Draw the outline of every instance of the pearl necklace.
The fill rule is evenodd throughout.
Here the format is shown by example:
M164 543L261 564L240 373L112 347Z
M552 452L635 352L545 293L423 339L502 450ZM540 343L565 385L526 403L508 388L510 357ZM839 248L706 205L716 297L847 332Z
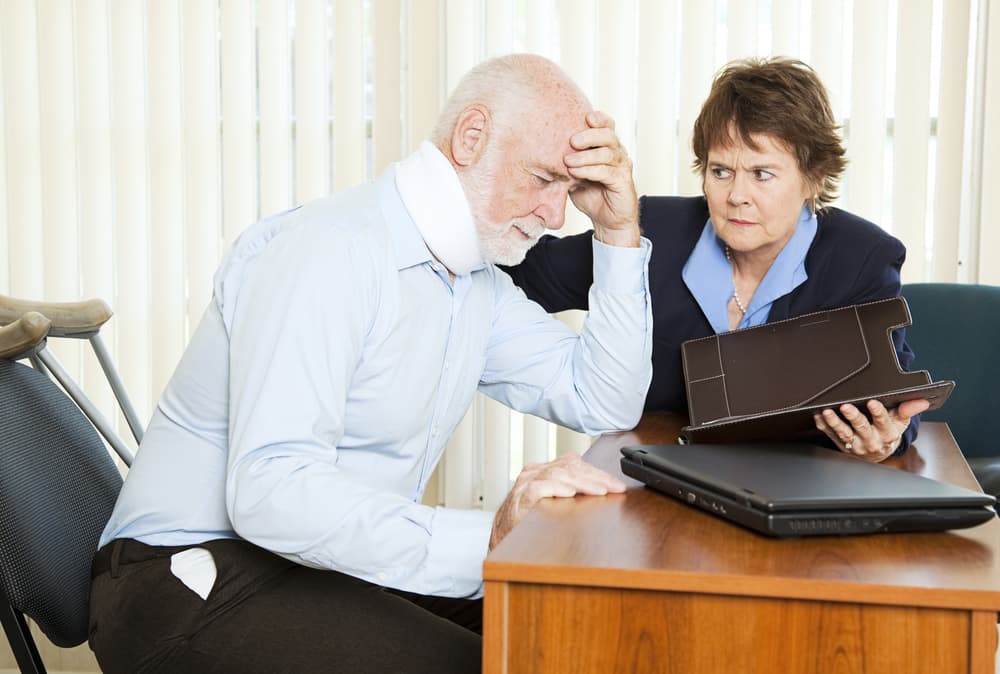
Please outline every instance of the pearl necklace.
M733 264L729 245L724 243L724 251L726 259L730 263L732 270L732 277L734 288L732 298L735 302L737 306L741 316L745 315L747 311L746 307L740 297L736 288L736 283L735 268Z

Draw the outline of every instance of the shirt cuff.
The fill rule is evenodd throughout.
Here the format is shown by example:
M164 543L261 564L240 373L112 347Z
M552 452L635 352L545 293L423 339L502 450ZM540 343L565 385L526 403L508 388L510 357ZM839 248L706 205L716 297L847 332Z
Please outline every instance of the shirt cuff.
M640 294L645 292L647 270L652 244L647 238L641 236L639 248L606 245L593 236L592 240L594 265L593 270L594 286L603 291L627 294Z
M487 511L446 508L437 507L434 515L428 553L427 565L429 569L438 569L452 581L447 596L476 598L482 594L482 567L488 548L495 514Z

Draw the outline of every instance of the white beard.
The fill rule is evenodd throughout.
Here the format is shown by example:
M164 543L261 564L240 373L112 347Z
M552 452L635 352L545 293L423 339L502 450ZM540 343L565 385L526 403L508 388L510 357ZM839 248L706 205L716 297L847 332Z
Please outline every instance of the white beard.
M501 223L490 221L485 212L493 198L493 192L497 185L495 169L499 157L493 150L488 153L465 181L465 187L468 193L471 210L477 231L480 253L485 263L509 266L516 265L523 261L528 251L546 231L544 225L538 217L517 218ZM528 237L521 236L515 229Z
M534 246L546 229L538 219L516 219L507 223L495 224L486 222L474 215L479 235L479 245L481 254L485 262L507 266L516 265L523 261L529 249ZM525 234L528 238L522 237L515 229Z

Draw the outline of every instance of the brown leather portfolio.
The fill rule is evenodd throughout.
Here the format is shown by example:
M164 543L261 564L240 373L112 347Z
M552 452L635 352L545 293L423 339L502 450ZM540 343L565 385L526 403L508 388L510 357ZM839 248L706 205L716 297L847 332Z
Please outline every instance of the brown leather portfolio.
M926 398L934 410L944 403L956 384L952 381L932 381L928 371L902 371L892 341L892 331L912 323L906 300L900 297L818 312L782 321L683 342L682 355L691 424L681 429L686 441L719 443L771 439L800 439L817 434L812 415L823 409L851 402L865 413L864 402L874 398L891 408L906 400Z

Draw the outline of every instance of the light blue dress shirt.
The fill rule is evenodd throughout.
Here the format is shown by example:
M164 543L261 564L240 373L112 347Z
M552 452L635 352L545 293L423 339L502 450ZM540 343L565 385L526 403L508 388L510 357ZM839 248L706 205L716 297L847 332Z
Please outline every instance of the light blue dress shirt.
M161 399L100 544L131 537L152 545L189 545L216 538L239 536L304 565L340 571L375 583L425 594L461 597L481 593L481 570L492 525L493 513L426 506L420 503L427 481L477 389L514 408L590 434L630 428L639 420L651 375L651 322L647 270L651 246L644 238L640 248L618 248L594 242L594 284L590 292L590 312L579 336L526 298L505 273L487 265L449 281L447 270L433 258L399 196L391 170L375 182L256 223L240 237L215 274L215 295Z
M710 218L705 225L700 238L682 270L683 280L716 333L730 332L727 305L733 296L734 288L731 263L725 258L724 243L717 237ZM739 325L739 329L760 325L766 322L773 302L793 290L808 279L805 267L805 259L817 231L817 218L807 207L803 207L793 234L770 267L755 292Z

